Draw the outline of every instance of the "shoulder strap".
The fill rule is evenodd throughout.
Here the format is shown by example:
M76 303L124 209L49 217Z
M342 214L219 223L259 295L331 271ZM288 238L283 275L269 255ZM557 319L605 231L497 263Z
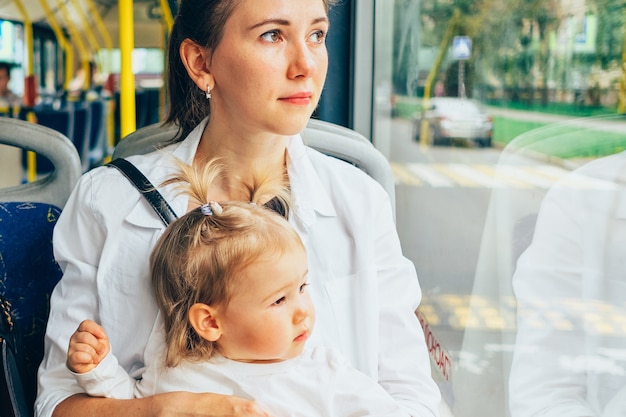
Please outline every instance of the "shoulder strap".
M141 193L151 205L160 218L166 226L171 222L177 218L176 214L164 198L146 177L130 162L122 158L117 158L106 165L108 166L117 168L122 174L128 178Z

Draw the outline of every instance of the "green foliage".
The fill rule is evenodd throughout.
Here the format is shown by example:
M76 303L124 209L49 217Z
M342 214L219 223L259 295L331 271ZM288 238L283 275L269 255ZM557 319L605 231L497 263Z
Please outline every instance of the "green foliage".
M593 157L594 158L613 154L626 149L626 131L622 134L595 129L578 127L568 123L551 124L516 120L503 117L494 117L493 141L502 145L508 145L515 148L564 159Z

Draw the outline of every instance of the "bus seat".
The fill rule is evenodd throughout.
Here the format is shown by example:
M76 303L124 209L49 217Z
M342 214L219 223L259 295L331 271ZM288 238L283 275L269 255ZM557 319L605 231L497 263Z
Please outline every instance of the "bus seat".
M55 109L48 107L35 108L35 116L39 125L47 127L56 131L69 138L72 138L74 127L74 113L69 108ZM54 167L50 161L41 155L37 155L36 162L36 168L38 174L51 172ZM22 165L25 170L27 167L27 161L26 153L25 150L22 154Z
M68 136L72 141L78 151L82 166L82 171L85 172L89 169L89 156L91 136L92 118L91 108L87 102L82 101L80 102L72 102L70 103L73 113L73 124L72 135Z
M107 136L106 125L107 107L106 102L102 99L96 99L98 100L88 101L91 114L91 120L89 144L89 162L90 166L96 165L106 157L106 142Z
M53 257L52 246L52 231L58 217L81 173L81 166L77 151L69 139L55 130L17 119L0 118L0 144L13 146L32 151L47 158L54 168L48 175L34 182L0 189L0 301L3 307L0 311L11 325L11 338L18 341L16 352L10 351L8 340L0 340L0 363L8 359L8 352L15 353L18 374L3 373L0 377L0 416L32 416L36 390L36 372L43 355L43 341L49 308L48 302L51 291L61 276L61 272Z
M361 169L382 185L389 195L393 210L395 216L395 185L393 173L387 160L382 153L375 148L370 141L356 131L331 123L311 118L302 134L305 144L323 153L340 159ZM154 124L133 132L118 143L113 154L113 159L138 154L145 154L158 148L173 138L177 131L176 127L164 127L159 124Z

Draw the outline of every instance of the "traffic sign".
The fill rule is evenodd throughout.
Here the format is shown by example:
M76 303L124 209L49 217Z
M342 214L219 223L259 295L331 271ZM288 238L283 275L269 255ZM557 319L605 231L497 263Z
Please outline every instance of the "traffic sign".
M453 49L452 47L453 58L459 60L468 60L471 56L471 51L472 43L471 39L467 36L455 36L453 39Z

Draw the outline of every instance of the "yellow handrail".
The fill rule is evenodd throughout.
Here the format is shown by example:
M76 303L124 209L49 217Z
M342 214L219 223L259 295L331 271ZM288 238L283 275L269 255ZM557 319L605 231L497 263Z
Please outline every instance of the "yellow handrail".
M84 44L80 35L80 33L69 16L64 0L57 0L58 5L59 9L68 28L70 32L73 44L75 44L81 57L81 63L85 76L84 87L88 82L90 69L89 66L89 55L87 49Z
M15 0L16 5L22 16L24 27L26 48L28 55L28 62L26 70L26 82L31 84L24 86L30 88L25 88L25 100L34 101L34 97L35 91L28 91L36 86L33 79L34 75L34 48L32 23L24 6L21 0ZM36 180L36 154L31 151L27 151L27 179L30 183ZM33 111L28 111L26 117L29 122L36 123L36 119ZM27 105L32 106L35 102L28 102Z
M59 45L65 53L65 65L64 90L68 92L70 82L73 76L74 56L73 48L71 48L56 18L52 12L46 0L39 0L40 3L45 13L48 22L54 33Z
M162 17L166 27L168 36L171 32L173 25L173 18L172 14L171 9L167 0L158 0L160 1L160 5L162 12Z
M620 84L617 113L621 114L626 114L626 26L624 32L623 48L622 59L622 71L619 86ZM626 9L624 12L626 18Z
M168 40L172 30L173 24L173 19L171 9L167 0L160 0L160 5L162 12L162 22L163 36L161 37L162 41L162 50L166 50L166 44ZM166 105L166 91L164 83L159 92L159 116L161 119L165 119Z
M120 37L119 37L121 61L120 80L120 136L124 137L136 130L135 86L134 75L132 71L132 53L134 46L134 37L133 4L133 0L118 0L118 5L120 28Z
M104 46L108 50L109 56L107 61L106 59L106 66L103 66L102 70L107 74L110 74L112 70L112 56L113 44L112 39L93 1L94 0L85 0L90 14L93 20L97 30L103 40Z
M86 36L92 52L95 53L99 50L100 46L98 41L94 34L83 9L77 0L71 0L73 6L80 20L83 27L84 32ZM88 79L86 76L86 80Z
M100 14L95 5L93 0L85 0L90 14L103 41L108 55L106 59L102 59L101 71L109 77L111 77L112 70L113 50L113 42L110 34L104 23ZM110 151L115 147L115 103L113 99L109 99L107 102L106 133L108 150L103 161L106 163L110 161ZM111 91L111 95L115 92ZM112 87L110 84L108 87Z

